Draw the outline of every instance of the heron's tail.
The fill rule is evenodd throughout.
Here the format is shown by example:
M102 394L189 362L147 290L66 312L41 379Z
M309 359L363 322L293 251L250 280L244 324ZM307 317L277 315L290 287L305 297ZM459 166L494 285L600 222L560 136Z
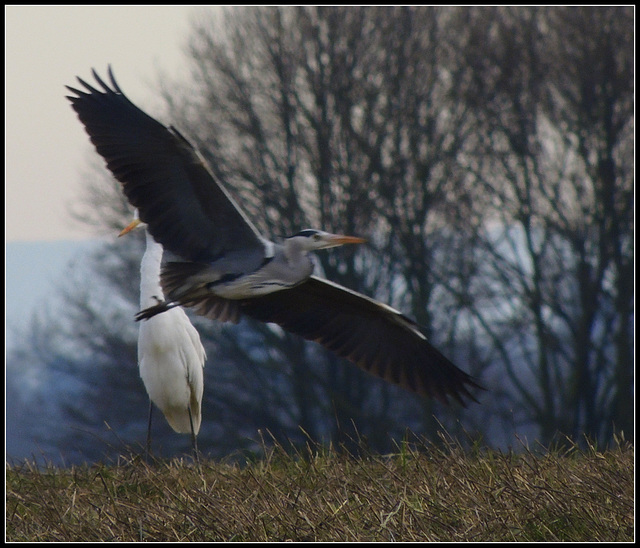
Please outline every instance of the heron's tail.
M196 293L201 293L208 292L206 287L212 278L210 265L205 263L191 262L168 262L163 266L160 278L163 291L168 300L176 301L185 300L187 296L192 296Z
M157 304L153 306L144 309L137 313L135 317L135 321L145 320L150 318L156 315L166 311L178 305L178 303L167 301L162 301Z
M196 314L220 321L238 323L240 316L240 307L238 302L220 297L211 292L209 286L212 281L212 273L210 265L205 263L187 262L169 262L162 268L161 283L164 294L168 297L166 301L142 311L138 315L142 319L155 315L177 305L193 308Z

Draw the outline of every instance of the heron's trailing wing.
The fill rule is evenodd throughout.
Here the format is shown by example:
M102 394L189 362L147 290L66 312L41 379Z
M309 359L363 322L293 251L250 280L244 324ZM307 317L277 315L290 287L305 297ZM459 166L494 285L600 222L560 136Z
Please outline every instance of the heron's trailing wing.
M420 326L396 310L336 284L312 276L309 280L295 287L256 298L241 301L242 312L260 321L276 323L286 330L321 344L341 357L346 358L370 373L421 395L435 398L447 404L449 395L464 405L464 397L476 401L468 388L481 388L468 374L458 368L432 345L426 338Z

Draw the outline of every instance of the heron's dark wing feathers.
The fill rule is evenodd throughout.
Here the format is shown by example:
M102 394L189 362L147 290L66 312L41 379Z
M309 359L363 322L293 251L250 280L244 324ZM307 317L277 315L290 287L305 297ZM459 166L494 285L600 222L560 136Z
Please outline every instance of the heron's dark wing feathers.
M464 398L477 401L469 389L481 388L470 375L459 369L429 342L420 326L393 308L336 284L313 276L306 281L295 287L248 299L230 300L213 295L197 284L188 291L183 291L182 284L184 277L197 277L204 266L193 263L168 263L162 277L163 290L169 295L175 294L177 300L164 302L144 310L136 316L137 320L147 319L176 305L190 307L198 314L214 320L238 322L241 313L263 322L275 323L290 332L316 342L374 375L418 394L435 398L446 404L451 396L464 406Z
M128 199L139 211L140 219L148 224L150 234L167 249L186 260L199 261L213 261L231 250L246 249L247 253L255 250L257 265L263 259L264 244L261 236L252 224L237 207L229 195L217 182L200 154L176 129L166 127L135 106L121 91L109 67L110 86L92 71L102 91L77 78L85 90L67 87L74 95L68 97L98 152L106 161L108 168L121 183Z
M468 388L481 388L470 376L458 368L432 345L428 341L419 325L392 308L336 284L314 277L293 288L250 299L240 301L242 313L261 321L276 323L286 330L310 340L316 341L341 357L346 358L370 373L421 395L433 397L447 404L449 395L465 406L464 397L476 401Z

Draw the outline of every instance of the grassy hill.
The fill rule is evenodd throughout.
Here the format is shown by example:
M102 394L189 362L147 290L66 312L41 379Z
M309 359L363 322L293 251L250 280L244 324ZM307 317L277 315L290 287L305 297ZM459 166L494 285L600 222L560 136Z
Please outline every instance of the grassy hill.
M467 453L454 443L442 446L402 446L397 454L382 456L363 453L358 456L331 449L307 449L291 453L277 447L269 449L265 457L243 465L203 460L198 466L189 458L148 464L139 456L128 456L117 464L60 469L51 467L39 469L30 463L7 467L6 541L414 541L632 541L634 537L634 449L626 443L613 450L579 449L575 446L544 452L505 453L478 449Z

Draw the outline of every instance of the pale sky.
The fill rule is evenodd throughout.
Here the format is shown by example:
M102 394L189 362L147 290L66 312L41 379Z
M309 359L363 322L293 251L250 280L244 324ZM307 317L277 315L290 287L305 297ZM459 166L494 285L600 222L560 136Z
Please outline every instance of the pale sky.
M153 86L159 69L174 78L186 73L185 49L191 18L204 8L189 6L5 6L5 145L6 241L79 239L95 237L72 222L68 215L68 207L80 190L82 172L88 168L90 155L95 153L82 126L69 105L64 85L77 86L76 75L92 83L91 67L104 76L110 62L119 83L132 101L142 107L154 104Z

